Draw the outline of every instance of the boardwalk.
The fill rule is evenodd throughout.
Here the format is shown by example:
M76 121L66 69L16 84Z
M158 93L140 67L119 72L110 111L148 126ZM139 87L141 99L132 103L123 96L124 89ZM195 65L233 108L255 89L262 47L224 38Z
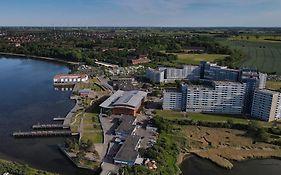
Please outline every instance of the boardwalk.
M32 129L68 129L70 128L69 125L54 124L36 124L38 125L34 125L33 124Z
M78 100L76 98L78 97L72 97L72 99L76 100L76 103L72 110L68 113L64 120L63 125L66 126L70 126L71 122L71 119L74 114L79 108Z
M31 131L29 132L14 132L13 135L15 137L45 137L62 136L75 136L80 134L76 133L72 133L71 131Z

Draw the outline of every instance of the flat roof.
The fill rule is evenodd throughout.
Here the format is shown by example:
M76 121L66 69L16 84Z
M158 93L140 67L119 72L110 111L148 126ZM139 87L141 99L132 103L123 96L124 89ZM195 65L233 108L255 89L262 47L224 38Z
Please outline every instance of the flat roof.
M127 106L138 107L138 106L141 102L147 95L147 93L143 91L134 90L132 91L126 91L118 90L111 96L101 104L100 103L100 107L107 108L112 108L118 106Z
M244 84L240 82L226 81L212 81L217 85L224 85L229 84L227 85L232 84Z
M112 105L115 106L129 106L136 107L140 104L144 97L145 98L147 95L147 93L143 91L140 91L135 90L131 91L125 91L121 97Z
M114 158L115 160L130 161L135 161L137 159L138 155L137 146L141 138L140 136L135 135L132 135L128 136L124 143L119 150Z
M164 91L167 92L171 92L180 93L183 92L179 89L181 88L165 88Z
M119 125L115 131L116 132L125 132L131 134L135 128L134 121L135 123L136 118L134 116L126 115L124 116L122 116L121 120L121 124Z
M87 74L57 74L59 75L55 75L54 78L54 79L69 78L86 78L87 76Z
M259 92L272 95L279 94L279 92L277 91L275 91L267 89L262 89L258 90L255 92Z
M104 103L102 103L98 106L105 108L111 108L112 103L114 103L119 97L123 95L124 91L120 90L117 91L103 102Z

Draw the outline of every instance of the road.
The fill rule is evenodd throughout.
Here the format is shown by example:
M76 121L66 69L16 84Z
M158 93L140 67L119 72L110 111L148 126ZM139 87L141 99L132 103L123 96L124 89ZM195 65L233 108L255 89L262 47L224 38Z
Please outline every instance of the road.
M114 171L118 170L118 167L115 165L107 161L106 156L107 153L109 148L109 144L111 140L112 140L114 136L112 134L112 130L114 123L110 118L106 117L102 117L102 115L99 115L99 119L103 130L104 141L102 145L99 145L95 146L103 149L99 149L100 151L99 156L100 154L100 157L103 162L101 165L102 170L101 175L106 175L112 171Z
M107 89L113 92L114 91L112 86L108 84L108 80L100 76L101 77L97 77L97 79L101 82L99 83Z

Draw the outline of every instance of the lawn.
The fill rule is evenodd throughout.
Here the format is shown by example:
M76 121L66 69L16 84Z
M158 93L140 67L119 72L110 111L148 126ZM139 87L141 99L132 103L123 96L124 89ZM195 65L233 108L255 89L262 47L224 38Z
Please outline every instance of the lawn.
M207 114L197 113L187 113L186 117L185 118L185 114L182 112L166 110L156 110L156 115L171 120L182 119L187 118L191 119L195 121L201 121L220 122L227 122L227 120L232 119L234 123L248 123L248 119L245 118L241 116L220 115Z
M85 125L84 123L83 130L86 131L101 131L102 133L102 129L100 125L101 124L97 124L93 125L95 124L89 125Z
M87 141L88 139L93 141L93 143L101 143L103 140L103 134L101 126L99 122L98 117L96 113L84 113L83 120L83 127L82 140L83 140ZM92 119L94 118L95 120Z
M260 71L262 72L273 73L281 74L281 42L258 42L244 41L240 41L224 40L226 41L221 41L222 44L227 45L231 48L234 49L241 50L245 55L245 59L241 60L239 64L236 66L243 67L252 67L256 68Z
M200 113L188 113L188 117L195 121L201 121L218 122L226 122L231 119L234 123L244 123L242 124L246 123L247 124L249 120L244 117L240 116L223 115L204 114Z
M280 90L281 88L281 81L267 81L266 84L266 88L274 90Z
M217 60L223 59L228 55L214 54L188 54L178 53L177 56L177 60L175 61L174 62L178 64L189 64L198 65L200 62L201 61L215 62Z
M94 143L102 143L103 141L103 136L102 132L93 133L89 132L87 133L86 131L84 134L83 132L82 140L86 142L88 140L90 140Z

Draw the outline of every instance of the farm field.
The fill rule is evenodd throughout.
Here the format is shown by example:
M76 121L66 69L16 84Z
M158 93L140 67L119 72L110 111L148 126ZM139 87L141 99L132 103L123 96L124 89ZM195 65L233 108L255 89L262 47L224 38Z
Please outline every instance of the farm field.
M279 35L238 35L240 36L235 36L229 39L232 40L247 41L264 42L273 42L277 43L279 42L280 44L281 40L281 36Z
M202 61L214 62L216 60L223 59L228 55L214 54L190 54L178 53L177 56L177 60L174 61L175 63L180 64L190 64L197 65Z
M246 55L246 59L242 60L239 64L240 67L254 67L258 69L260 71L270 73L276 72L277 74L281 74L281 43L265 42L258 42L240 41L236 41L226 40L221 43L229 46L233 49L237 49L242 51Z
M168 54L173 54L177 56L177 59L172 61L166 61L158 62L152 65L149 66L151 67L155 67L155 68L160 65L162 66L173 67L179 67L183 65L199 65L200 61L216 62L216 60L224 59L224 58L229 55L217 54L196 54L178 53L170 53Z

